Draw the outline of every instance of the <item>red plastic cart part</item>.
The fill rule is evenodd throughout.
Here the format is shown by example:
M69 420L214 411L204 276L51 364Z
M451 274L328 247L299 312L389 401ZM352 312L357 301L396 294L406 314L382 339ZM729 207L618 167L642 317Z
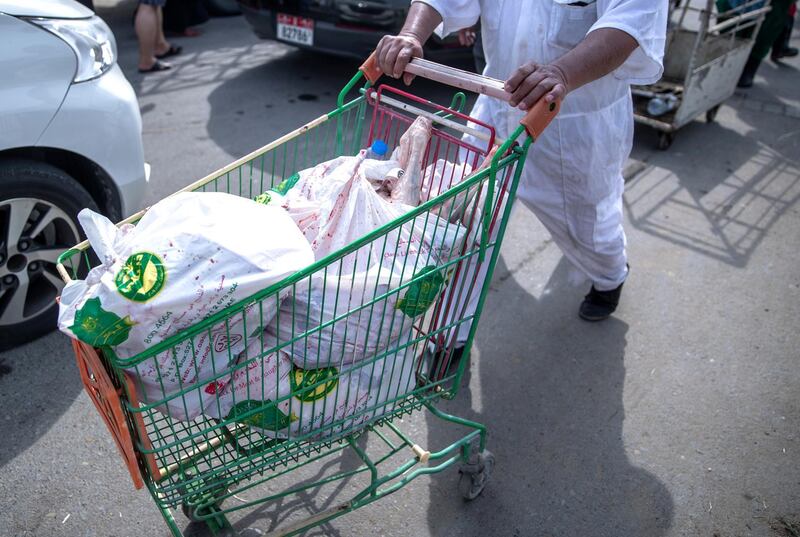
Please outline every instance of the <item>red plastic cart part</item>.
M122 397L122 390L114 385L101 359L98 350L84 343L74 340L72 344L77 364L84 387L106 425L115 442L137 490L145 487L135 448L134 438L125 415ZM156 462L152 454L142 454L154 477L160 475ZM141 431L145 431L143 419L140 414L134 412L134 419ZM128 393L136 399L134 384L125 376ZM149 447L149 440L145 433L142 437L145 444Z

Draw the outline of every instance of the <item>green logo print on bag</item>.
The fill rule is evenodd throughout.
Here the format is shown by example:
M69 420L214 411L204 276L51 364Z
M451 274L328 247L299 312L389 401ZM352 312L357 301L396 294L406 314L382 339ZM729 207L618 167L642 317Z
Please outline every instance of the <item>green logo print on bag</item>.
M336 388L339 378L338 370L334 367L305 370L294 365L289 376L292 395L302 402L312 402L323 398Z
M163 288L166 277L166 272L162 260L155 254L147 252L141 252L130 255L115 277L115 284L119 293L127 299L138 302L145 302L156 296Z
M410 284L404 297L397 302L396 309L400 310L409 317L415 317L425 312L435 301L441 292L444 284L445 280L441 273L435 265L431 265L422 269L414 276L415 280Z
M294 174L277 185L271 190L281 195L285 195L298 181L300 177L299 173L294 173Z
M79 340L96 347L119 345L128 338L131 327L135 324L129 317L121 318L115 313L102 309L100 299L95 297L86 301L82 307L76 311L73 325L69 328Z
M273 188L255 197L253 201L265 205L269 205L272 201L272 196L270 192L279 194L283 196L297 183L300 177L299 173L296 173L281 182Z
M238 403L233 407L226 418L226 420L232 420L239 423L258 428L277 432L288 427L291 423L298 420L297 416L293 413L289 416L285 414L270 400L259 401L247 400ZM260 409L260 411L252 415L241 418L238 417Z

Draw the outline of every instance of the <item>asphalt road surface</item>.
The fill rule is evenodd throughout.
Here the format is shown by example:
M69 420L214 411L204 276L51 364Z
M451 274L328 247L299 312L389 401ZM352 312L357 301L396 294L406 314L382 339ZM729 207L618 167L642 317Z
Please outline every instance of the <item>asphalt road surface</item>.
M655 134L639 130L625 199L632 271L618 315L603 324L585 324L575 313L585 288L569 284L568 265L536 219L524 209L514 214L481 325L464 390L444 409L488 424L497 467L481 498L466 504L456 490L456 470L421 478L394 495L308 533L329 536L447 536L768 537L800 535L800 269L800 160L800 75L797 61L782 68L766 63L753 91L736 95L721 111L715 124L694 123L681 132L669 152L654 152ZM256 40L241 17L211 20L199 38L176 40L185 48L172 71L143 77L136 72L135 40L130 25L131 3L108 0L98 10L116 30L123 65L140 98L146 157L153 167L148 203L155 201L332 108L339 89L357 69L355 62L301 52L280 44ZM168 531L147 492L134 490L107 431L82 390L67 338L56 333L0 357L0 536L168 536ZM349 482L337 495L325 490L234 516L238 527L273 528L276 522L306 515L346 499ZM448 442L454 433L422 413L401 424L419 443L433 449ZM424 83L414 90L445 103L449 92ZM176 515L186 535L208 535L203 527ZM352 459L332 463L346 468Z

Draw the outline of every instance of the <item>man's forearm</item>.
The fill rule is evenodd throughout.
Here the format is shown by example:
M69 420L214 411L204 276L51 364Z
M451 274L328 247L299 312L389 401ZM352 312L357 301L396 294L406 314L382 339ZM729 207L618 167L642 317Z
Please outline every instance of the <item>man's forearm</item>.
M569 90L572 91L582 86L605 76L621 66L638 46L637 41L626 32L611 28L602 28L589 33L583 42L551 64L562 71Z
M421 2L414 2L410 7L409 11L402 29L399 35L409 36L418 40L420 44L424 44L430 37L436 28L442 21L440 13L429 5Z

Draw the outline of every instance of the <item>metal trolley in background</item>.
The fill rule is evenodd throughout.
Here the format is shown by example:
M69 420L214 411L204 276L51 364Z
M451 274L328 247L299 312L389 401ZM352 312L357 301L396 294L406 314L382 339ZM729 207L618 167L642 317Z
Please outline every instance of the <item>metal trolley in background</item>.
M751 0L722 13L717 12L714 0L684 0L671 9L664 62L664 77L653 85L633 87L635 120L659 131L658 148L667 149L672 144L676 131L699 116L705 115L707 122L713 122L721 104L733 94L765 15L769 10L769 0Z
M346 501L327 506L302 521L276 516L270 534L293 535L366 505L403 487L416 477L460 464L459 489L467 500L479 496L495 463L486 448L486 426L441 412L436 403L455 397L468 360L450 363L457 330L468 327L467 357L489 286L467 270L471 261L488 262L488 283L498 255L517 185L530 144L558 111L557 103L538 103L508 140L496 140L493 129L454 109L466 99L459 92L450 109L385 86L373 87L380 74L371 58L341 92L336 109L193 184L184 190L225 192L253 199L301 170L341 155L353 155L377 138L395 144L417 115L429 117L434 126L423 166L441 159L471 164L472 173L446 177L424 176L422 182L445 181L434 190L443 193L303 270L131 358L118 358L111 349L96 349L79 342L72 342L84 385L116 441L137 489L146 485L174 536L182 535L171 510L178 508L193 521L206 523L214 535L235 535L229 516L243 509L270 503L280 510L284 496L315 494L322 486L351 487L356 478L364 481ZM275 299L323 277L342 304L334 318L322 324L302 311L292 312L306 331L294 331L290 339L269 342L261 325L252 327L246 349L202 384L245 376L264 368L274 353L311 342L325 327L386 306L388 295L404 292L418 304L426 293L430 305L410 314L402 338L356 363L311 370L291 366L291 394L248 403L219 420L204 416L185 422L171 416L167 403L180 405L181 398L204 387L196 384L148 400L133 373L145 366L177 370L187 348L200 348L202 337L211 342L212 332L249 317L275 307ZM390 289L377 290L356 304L338 282L344 257L366 251L395 252L401 245L390 242L399 229L418 230L458 220L466 236L433 266L409 267ZM335 390L334 402L350 396L345 378L361 372L378 373L385 385L373 386L385 395L373 404L365 403L344 418L325 421L317 428L273 434L309 406L291 406ZM431 450L416 443L400 426L398 418L421 410L460 429L457 441ZM501 82L415 59L407 70L418 75L508 99ZM58 268L66 281L78 277L91 261L85 242L62 254ZM331 472L303 473L310 468L329 468L347 450L359 464ZM377 340L392 331L392 327L372 326L369 335ZM467 315L463 306L476 293L479 297L478 311ZM174 361L160 364L154 357L172 356ZM360 94L347 102L347 95L361 85ZM211 352L231 353L230 348L211 348ZM201 356L188 353L196 368ZM145 211L126 220L135 224Z

